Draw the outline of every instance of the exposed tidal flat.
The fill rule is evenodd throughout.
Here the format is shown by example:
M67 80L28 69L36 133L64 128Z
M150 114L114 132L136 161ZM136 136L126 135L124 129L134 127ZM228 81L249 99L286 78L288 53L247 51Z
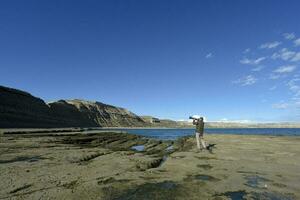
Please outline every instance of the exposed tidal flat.
M95 130L85 134L82 130L73 129L29 130L22 131L18 130L10 131L5 130L0 136L0 199L101 199L105 200L148 199L248 199L300 199L300 136L240 135L232 135L210 134L205 137L208 143L217 144L213 151L197 151L194 136L181 137L176 140L159 140L133 134L127 134L122 131L102 130Z

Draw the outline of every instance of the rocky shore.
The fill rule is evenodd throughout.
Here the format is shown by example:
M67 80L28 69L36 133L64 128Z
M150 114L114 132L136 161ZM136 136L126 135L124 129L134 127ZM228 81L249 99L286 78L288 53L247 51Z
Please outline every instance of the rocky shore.
M101 199L105 200L154 199L268 199L300 199L299 185L300 181L300 137L247 136L237 135L207 135L207 141L217 144L213 151L197 151L194 138L190 137L181 138L175 141L161 141L121 132L103 131L98 130L86 132L79 130L65 131L61 130L51 131L40 130L36 131L10 132L6 130L0 136L0 199Z

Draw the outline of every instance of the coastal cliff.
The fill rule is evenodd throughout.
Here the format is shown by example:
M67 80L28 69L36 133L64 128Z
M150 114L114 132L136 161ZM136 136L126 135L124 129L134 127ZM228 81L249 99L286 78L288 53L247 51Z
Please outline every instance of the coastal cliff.
M95 102L83 100L75 99L73 100L62 100L55 102L49 103L50 108L54 113L55 115L65 119L72 115L76 117L75 121L79 121L83 122L88 126L115 127L125 126L128 127L136 127L145 126L148 124L144 120L137 115L123 108L117 107L99 102Z
M28 93L23 91L6 87L0 86L0 128L26 128L61 127L97 127L120 126L128 127L135 126L135 127L142 126L146 126L147 124L143 119L131 112L126 110L126 109L113 106L98 102L94 102L82 100L61 100L49 103L50 104L45 103L42 99L35 97Z

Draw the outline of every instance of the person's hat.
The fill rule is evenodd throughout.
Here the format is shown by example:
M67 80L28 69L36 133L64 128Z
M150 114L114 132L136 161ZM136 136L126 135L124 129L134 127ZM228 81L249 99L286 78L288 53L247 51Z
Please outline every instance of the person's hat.
M189 118L194 119L200 119L200 116L198 115L193 115Z

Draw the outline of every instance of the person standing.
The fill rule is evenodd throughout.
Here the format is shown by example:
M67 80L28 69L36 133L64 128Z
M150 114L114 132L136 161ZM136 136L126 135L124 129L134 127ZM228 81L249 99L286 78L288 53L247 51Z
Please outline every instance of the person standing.
M196 125L196 136L197 148L201 150L207 148L206 143L203 137L204 133L204 122L203 117L194 116L192 117L193 121L193 125Z

